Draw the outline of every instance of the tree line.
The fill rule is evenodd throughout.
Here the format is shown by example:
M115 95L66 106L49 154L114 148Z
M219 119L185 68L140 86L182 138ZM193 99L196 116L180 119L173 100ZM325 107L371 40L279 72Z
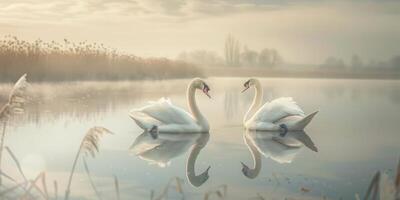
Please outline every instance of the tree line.
M216 66L239 67L275 67L283 64L283 59L280 53L276 49L272 48L264 48L259 51L252 50L246 45L241 45L240 41L233 36L232 35L228 35L225 40L224 47L224 55L223 57L212 51L202 50L197 50L189 52L183 52L178 55L178 60L182 60L202 66Z
M345 68L357 70L358 69L367 69L380 68L393 69L400 70L400 55L395 55L386 60L370 60L366 61L360 56L356 54L353 54L347 63L344 59L337 57L331 56L325 59L325 61L321 64L320 65L321 68L330 68L345 69Z

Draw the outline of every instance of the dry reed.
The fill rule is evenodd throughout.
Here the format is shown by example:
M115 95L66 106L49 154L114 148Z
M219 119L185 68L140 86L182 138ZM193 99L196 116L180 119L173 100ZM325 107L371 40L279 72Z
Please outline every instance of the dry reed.
M18 170L22 176L24 180L24 181L28 181L24 173L23 172L22 168L17 158L13 152L12 152L10 148L6 146L5 148L11 157L14 161L14 162L16 165Z
M393 181L389 179L386 173L381 173L380 171L376 172L376 173L370 183L365 195L363 199L366 200L370 199L375 200L381 199L396 200L400 200L400 183L399 185L400 179L400 158L397 166L397 170ZM356 199L359 198L357 193L356 195Z
M114 182L117 200L120 200L120 195L119 182L117 176L114 175Z
M57 81L80 80L117 80L140 79L155 79L178 78L198 76L202 75L200 69L190 64L180 61L176 61L163 58L143 58L131 55L120 53L116 50L102 45L104 44L83 42L75 43L65 39L63 42L46 42L40 39L33 42L24 41L10 35L6 35L3 39L0 39L0 80L4 81L8 81L22 72L30 74L31 81Z
M99 191L95 185L93 180L88 166L85 158L83 156L83 162L85 171L87 175L92 188L93 188L94 191L96 196L99 200L102 200L101 195Z
M56 180L53 182L54 190L54 196L55 200L58 200L58 184Z
M98 144L99 146L99 141L102 136L106 134L113 134L112 132L107 129L103 127L93 127L88 130L88 131L82 141L75 158L70 174L66 191L65 192L65 200L69 199L71 183L72 183L73 174L74 174L77 162L82 151L84 151L85 155L90 155L95 158L95 154L96 150L97 152L99 151Z
M226 199L227 195L227 185L223 185L219 186L214 189L207 191L204 196L204 200L209 200L212 195L218 195L216 196L220 199Z
M2 128L2 132L0 140L0 171L1 169L1 165L3 149L6 132L7 123L8 123L10 117L15 114L20 114L24 112L24 105L26 101L26 92L28 84L26 80L26 74L22 75L15 84L9 95L9 97L7 103L1 108L0 113L0 123L1 121L3 126ZM2 185L2 180L0 175L0 185Z
M153 197L155 196L153 189L151 192L151 200L160 200L164 199L168 196L169 190L171 186L171 185L174 181L176 183L176 187L175 187L177 192L181 194L182 198L182 199L186 199L185 198L183 190L182 185L183 180L178 177L172 177L164 188L161 194L157 197Z

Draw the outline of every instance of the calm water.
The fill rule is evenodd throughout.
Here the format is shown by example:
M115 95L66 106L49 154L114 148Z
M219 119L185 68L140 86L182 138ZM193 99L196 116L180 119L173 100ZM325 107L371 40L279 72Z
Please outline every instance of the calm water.
M18 158L28 178L34 178L40 171L46 171L49 194L53 195L53 180L58 182L59 194L63 194L74 157L87 130L94 126L103 126L116 133L101 139L99 152L95 158L86 158L94 182L104 199L115 199L114 176L118 177L122 199L150 199L152 190L157 198L171 178L178 177L183 180L182 189L186 199L204 199L204 193L216 190L223 185L227 185L227 199L257 199L258 195L272 199L291 197L298 199L321 199L322 195L330 199L354 199L355 192L363 194L376 170L384 170L391 178L400 153L400 133L398 129L400 116L400 81L364 80L274 79L262 79L265 101L284 96L292 96L306 113L321 110L304 132L288 136L288 146L275 135L256 133L246 133L242 126L242 118L252 100L254 92L240 93L245 78L208 78L212 100L201 93L197 93L199 107L209 121L211 128L210 134L199 135L195 134L184 135L164 134L155 140L141 130L128 116L129 110L164 96L170 98L173 103L186 108L185 90L189 80L126 82L96 82L49 84L31 84L32 99L24 115L15 118L7 129L6 143ZM97 199L80 159L72 185L72 199ZM8 155L4 153L3 170L17 179L22 179ZM175 188L176 183L172 181L168 199L181 199L182 195ZM251 168L257 164L251 179L243 175L241 161ZM210 166L208 181L193 177L193 170L197 176L206 170ZM5 101L9 86L4 84L0 89L1 101ZM218 199L216 194L210 199Z

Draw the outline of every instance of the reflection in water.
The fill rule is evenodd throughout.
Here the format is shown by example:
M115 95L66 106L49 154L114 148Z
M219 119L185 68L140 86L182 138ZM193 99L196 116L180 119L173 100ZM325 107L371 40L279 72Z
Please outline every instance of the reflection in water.
M303 146L307 147L313 151L318 152L317 148L309 136L303 131L293 131L287 132L286 137L281 137L278 132L256 131L246 131L243 136L244 141L252 155L254 164L253 168L248 167L247 165L242 162L242 173L247 177L251 179L256 178L260 172L262 165L261 154L265 156L266 158L270 158L280 164L287 163L291 163Z
M252 90L245 94L240 94L244 78L209 78L210 85L214 88L212 101L203 95L197 95L199 106L209 121L212 132L218 130L218 134L212 134L206 150L197 145L201 152L201 156L218 176L204 183L200 188L184 187L188 199L199 199L205 188L212 188L217 185L227 184L229 189L229 199L242 200L259 193L271 199L266 193L276 187L261 177L270 177L271 173L284 174L291 179L291 184L280 184L281 198L297 192L302 185L313 190L308 194L320 197L321 193L327 194L327 199L352 199L355 192L362 192L367 189L371 179L370 175L379 169L386 170L392 169L399 156L398 120L400 116L400 80L346 80L324 79L283 79L279 78L261 79L264 85L265 101L282 96L294 96L307 112L312 111L317 104L323 112L316 121L307 127L307 131L319 133L311 136L321 149L319 154L303 149L289 165L283 165L271 160L278 156L268 153L269 159L263 161L267 167L260 171L257 180L242 181L243 177L235 166L249 157L247 148L243 143L243 133L242 118L254 95ZM48 180L58 180L60 191L64 189L68 179L71 163L85 131L90 127L99 125L107 127L119 134L102 141L102 150L97 159L91 160L91 173L96 183L111 187L110 173L119 177L121 188L142 188L137 190L121 189L121 199L149 199L149 190L161 188L173 176L184 177L187 158L198 138L193 137L192 141L175 142L166 140L159 148L175 149L176 153L157 151L160 155L170 153L169 160L166 155L163 162L150 161L151 151L143 154L142 159L147 158L149 161L129 157L126 150L138 135L139 129L128 116L130 108L143 106L145 102L164 96L171 98L178 105L183 107L187 105L185 94L187 80L168 80L164 81L138 81L114 82L34 83L28 88L32 98L26 106L25 114L12 120L11 126L7 130L6 146L12 149L29 179L33 179L39 173L45 170ZM85 176L82 172L83 168L79 164L72 188L75 199L96 199ZM11 89L12 84L0 84L0 103L8 101L8 94ZM247 136L248 142L261 159L263 159L259 139ZM3 166L6 172L16 170L10 156L4 156ZM148 166L147 162L163 165L173 162L167 169L159 169L148 171L155 166ZM115 199L113 188L104 188L103 195L109 195L109 199ZM206 169L201 160L196 162L198 175ZM225 117L228 112L232 114L230 121ZM303 196L295 199L312 199ZM247 161L248 166L253 168L253 164ZM226 101L224 94L227 90ZM224 107L225 102L230 106ZM180 135L178 140L183 140Z
M238 93L239 92L230 90L231 91L226 91L224 97L224 106L225 116L227 120L231 120L232 118L238 114L238 104L239 100Z
M209 167L199 175L195 175L195 163L200 152L206 145L209 139L209 133L203 133L199 134L191 133L159 133L155 139L149 132L144 132L136 138L130 149L132 153L133 153L141 159L146 161L152 164L156 164L161 167L165 167L169 165L172 159L181 155L190 150L190 152L186 164L186 175L189 181L193 186L198 187L205 183L209 177L208 172L210 168Z

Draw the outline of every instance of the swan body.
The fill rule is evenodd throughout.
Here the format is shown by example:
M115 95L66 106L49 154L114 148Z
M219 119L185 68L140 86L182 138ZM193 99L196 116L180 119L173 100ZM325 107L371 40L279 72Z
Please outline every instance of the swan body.
M303 131L288 131L285 137L281 137L277 132L269 131L251 131L247 130L243 137L244 140L253 158L254 167L252 169L242 162L242 173L247 177L252 179L257 177L262 167L262 163L261 154L265 157L273 160L278 163L282 164L291 163L304 145L315 152L319 152L317 148L309 136Z
M168 167L172 159L180 156L189 150L190 152L186 162L186 174L187 178L192 185L196 187L200 186L208 180L209 176L208 172L210 168L210 166L200 174L196 175L195 170L195 163L200 152L206 145L209 139L209 134L189 133L158 133L156 138L150 133L145 131L145 132L138 136L130 147L130 151L141 159L146 161L150 164L155 164L161 167Z
M311 121L314 116L319 112L317 111L312 113L306 116L304 112L291 97L281 97L266 103L261 106L263 94L263 91L260 83L258 79L253 78L244 83L245 88L243 92L252 86L256 87L255 88L255 95L251 106L245 115L243 121L245 128L249 130L257 131L281 131L283 127L287 131L300 131L304 129Z
M197 89L201 90L209 97L210 97L208 93L210 89L206 83L202 80L198 78L194 78L191 82L188 87L187 92L187 99L190 113L181 108L174 105L172 103L169 99L163 98L155 102L150 102L145 106L141 108L132 110L130 113L130 117L143 129L148 131L152 130L156 130L158 132L175 132L173 133L181 132L190 133L209 132L209 125L207 119L202 115L197 106L195 98L195 93Z

